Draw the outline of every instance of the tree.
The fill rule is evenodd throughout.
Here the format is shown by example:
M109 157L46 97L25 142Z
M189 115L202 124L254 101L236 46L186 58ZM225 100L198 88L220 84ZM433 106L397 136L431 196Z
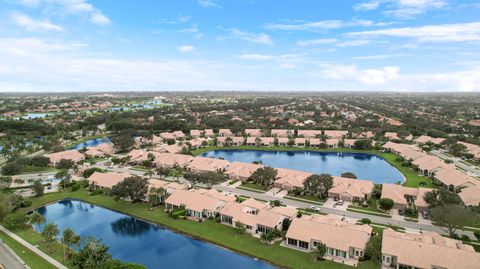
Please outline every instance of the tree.
M14 230L19 229L24 227L26 223L28 218L24 212L17 212L7 215L3 221L4 221L4 225L9 229Z
M23 169L23 166L19 164L15 163L6 163L1 169L1 173L4 175L15 175L21 173Z
M341 177L356 179L357 179L356 175L354 173L350 172L345 172L341 174Z
M61 170L65 169L66 170L71 169L74 165L75 164L74 161L65 159L61 159L55 166L57 169L61 169Z
M34 211L30 216L29 219L29 223L33 225L35 224L37 225L42 223L46 220L45 219L38 211Z
M283 231L287 231L290 226L290 225L292 221L288 218L284 218L282 222L282 229Z
M43 196L44 192L44 187L41 181L42 180L36 180L33 184L32 186L35 194L35 197L39 197Z
M107 263L111 260L111 256L108 252L109 248L105 245L99 240L92 238L88 238L83 248L79 251L77 256L73 264L76 265L80 268L87 268L91 269L102 268L103 265Z
M262 233L260 237L261 241L264 242L270 243L274 238L274 234L272 232L268 232L266 233Z
M148 176L146 177L150 178L155 174L153 170L149 169L144 173L144 176Z
M124 179L123 181L113 186L112 190L112 194L118 198L128 198L134 203L141 200L145 199L146 195L148 191L148 180L145 178L141 178L137 176L133 176Z
M104 170L100 168L96 167L92 167L92 168L85 169L83 172L83 177L86 179L90 177L93 173L98 172L103 172Z
M381 260L382 255L381 250L382 237L380 236L372 236L368 242L367 243L365 251L365 257L371 259L376 262L380 262Z
M261 167L263 168L258 168L252 175L249 179L256 183L261 185L266 189L273 183L276 178L277 174L277 172L274 168L270 167Z
M160 187L159 188L151 187L148 196L148 202L150 205L151 206L157 206L163 203L166 198L168 194L166 190L165 189Z
M392 199L388 198L383 198L378 201L380 208L386 211L387 211L393 208L394 202Z
M327 249L326 245L320 242L318 242L317 245L317 250L316 248L317 254L317 258L322 260L325 255L327 251Z
M74 231L72 229L68 228L64 230L62 235L61 242L63 246L64 255L64 259L65 261L68 259L70 251L71 246L73 245L78 247L80 245L81 239L80 241L80 236L76 235Z
M70 182L71 176L68 171L67 169L62 169L55 174L55 178L60 179L63 183L63 187L65 190L68 186Z
M237 221L235 223L235 227L237 228L237 232L241 234L245 233L246 232L246 228L245 224L241 223L243 222Z
M432 221L441 226L445 227L448 232L450 237L455 238L456 230L461 228L465 226L473 225L478 217L474 213L460 205L450 204L445 204L434 207L430 210L431 216Z
M354 148L358 150L367 150L371 149L372 145L372 140L368 139L359 139L354 142Z
M43 237L45 242L50 246L50 251L53 252L53 245L51 244L56 238L59 233L59 230L57 225L52 223L47 223L49 224L46 224L41 233L42 237Z
M125 152L132 148L135 143L135 142L132 136L126 133L122 133L118 135L112 137L112 143L113 143L115 147L119 149L119 152Z
M156 169L156 173L164 178L170 174L170 171L171 169L164 167L159 167Z
M327 195L329 190L332 188L333 184L333 178L331 175L327 174L322 174L318 175L316 174L315 174L308 176L304 183L304 190L311 195L319 197L321 199L325 198Z

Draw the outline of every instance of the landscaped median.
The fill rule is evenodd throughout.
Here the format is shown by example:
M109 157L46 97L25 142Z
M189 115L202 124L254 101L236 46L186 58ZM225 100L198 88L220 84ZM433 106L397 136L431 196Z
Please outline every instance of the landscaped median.
M390 164L400 171L406 179L402 186L419 188L417 187L435 188L433 181L429 178L420 175L409 167L403 166L401 161L398 160L399 156L395 154L372 149L373 150L358 150L347 148L320 149L318 148L290 147L273 146L269 147L261 146L260 147L254 146L233 146L229 147L225 146L211 146L198 149L192 151L193 156L197 156L209 151L218 150L253 150L276 151L302 151L325 152L334 152L357 153L364 153L373 154L382 157Z
M188 220L172 219L164 212L163 207L159 207L150 212L150 206L146 204L140 203L133 204L122 200L116 201L111 197L103 195L90 196L86 190L81 189L75 192L65 192L54 193L38 198L32 199L33 204L30 210L52 202L67 198L77 199L136 217L150 222L157 223L172 230L189 235L193 237L208 241L244 254L262 259L283 268L303 268L307 269L320 268L352 268L352 267L329 261L325 261L319 262L315 261L316 254L293 250L288 248L282 247L277 243L270 245L261 243L259 239L255 238L248 234L240 234L233 228L208 220L202 223L200 223ZM380 266L371 261L361 262L357 268L362 269L378 268ZM32 234L21 233L17 233L25 239Z
M236 188L245 190L250 191L251 191L259 193L264 193L266 192L262 186L258 184L252 183L244 183Z
M379 212L370 210L367 208L350 205L347 209L347 211L371 215L382 217L391 218L391 215L390 215L386 213Z

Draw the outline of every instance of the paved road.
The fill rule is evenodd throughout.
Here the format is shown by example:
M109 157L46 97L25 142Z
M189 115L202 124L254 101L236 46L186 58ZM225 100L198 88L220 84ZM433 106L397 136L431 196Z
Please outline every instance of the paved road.
M19 260L18 256L11 251L3 242L0 242L0 265L2 265L7 269L23 269L27 268L23 265L23 261Z
M342 216L349 218L353 218L357 219L368 218L373 222L388 225L393 225L403 227L407 229L428 231L432 231L444 234L447 233L445 229L440 227L427 224L416 223L403 220L399 220L371 215L342 210L320 206L322 212L324 213ZM263 193L259 193L242 189L232 188L227 186L217 185L213 187L220 191L230 192L238 195L242 195L254 198L268 201L275 200L280 200L283 204L301 208L308 208L312 205L319 206L311 203L276 197ZM465 231L458 231L457 234L465 234L474 239L474 237L472 232Z
M1 225L0 226L0 230L4 232L12 238L21 244L25 247L32 251L36 254L44 259L56 267L60 269L68 269L68 268L42 251L38 249L37 248L18 236L7 229Z
M437 150L432 150L431 153L432 154L442 159L448 159L453 161L456 166L473 174L478 177L480 177L480 170L478 167L466 165L465 163L461 162L462 161L458 158L449 156Z

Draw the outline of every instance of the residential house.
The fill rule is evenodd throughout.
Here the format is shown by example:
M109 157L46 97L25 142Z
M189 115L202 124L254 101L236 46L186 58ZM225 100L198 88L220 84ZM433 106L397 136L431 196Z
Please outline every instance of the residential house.
M429 142L433 143L434 144L440 144L446 139L442 138L435 138L425 135L421 135L421 136L415 139L414 141L418 144L425 144Z
M156 156L153 162L157 167L172 168L177 166L180 167L184 167L193 161L194 157L189 155L178 154L166 153L161 153Z
M479 206L480 204L480 186L469 186L471 187L462 188L459 194L459 196L461 199L464 205L469 206Z
M404 187L400 185L394 184L383 184L381 198L388 198L393 200L394 204L393 209L402 210L409 207L416 209L421 212L426 210L428 206L424 199L425 194L432 190L425 188L418 188Z
M354 266L358 264L360 258L364 256L367 243L372 235L372 227L368 225L359 225L353 222L342 220L337 216L329 215L321 215L315 214L310 216L305 216L293 219L285 236L284 246L296 249L312 252L316 251L319 243L325 244L327 249L325 258L329 260Z
M316 138L318 136L322 135L322 131L320 130L298 130L297 137L312 138Z
M293 130L283 129L272 129L271 132L271 136L274 137L287 137L293 136L294 133Z
M262 136L262 130L260 129L245 129L245 133L247 136L254 137L258 137Z
M217 145L222 146L240 146L244 144L245 140L245 138L241 137L217 137ZM229 138L231 139L228 139Z
M322 143L321 139L317 138L311 138L309 139L310 147L319 147Z
M328 195L330 198L339 199L350 202L361 201L370 198L373 191L374 185L372 181L368 180L364 180L348 178L343 177L333 176L333 184L332 188L328 191Z
M218 136L223 137L229 137L233 136L233 135L230 129L219 129Z
M346 137L348 135L348 131L344 130L325 130L324 133L328 138L333 138L340 139Z
M388 139L389 140L400 140L400 138L398 134L399 133L393 132L386 132L384 135L384 137Z
M357 139L344 139L343 142L344 147L347 148L355 148L355 141L356 143Z
M251 176L254 172L263 167L263 165L256 164L250 163L237 162L233 162L226 168L224 173L231 179L239 180L243 181L247 181Z
M260 137L260 142L262 146L273 146L275 142L275 138L273 137Z
M289 191L293 190L297 188L299 189L303 189L303 184L304 182L312 173L282 168L278 168L277 171L277 178L274 183L274 186L285 190Z
M196 157L185 167L189 170L195 173L212 172L223 172L225 169L230 163L229 161L214 158L200 157Z
M216 213L221 209L225 202L217 198L193 191L178 190L174 192L165 200L166 210L172 210L184 207L187 212L187 215L196 219L211 218L215 217Z
M131 174L127 173L109 172L101 173L103 172L95 172L88 178L89 184L93 184L95 187L100 188L106 188L110 189L117 184L121 182L126 178L131 177Z
M77 150L73 149L69 150L52 153L44 155L45 157L49 158L51 164L55 166L56 164L62 160L70 160L74 162L79 162L85 158L85 156Z
M105 144L101 144L97 146L93 147L89 147L85 153L86 156L91 157L99 157L108 156L114 154L115 150L112 143L105 143Z
M338 148L339 146L340 140L336 138L328 138L330 139L326 139L326 145L330 148Z
M441 169L434 174L433 179L442 184L446 188L452 191L458 192L462 188L474 186L480 186L480 181L459 171L454 168L449 168L445 169Z
M384 267L405 268L427 268L438 269L442 268L455 269L478 268L480 264L480 254L476 252L471 245L465 244L461 241L442 236L443 235L433 232L424 232L419 234L400 232L388 228L383 231L382 242L382 263Z
M307 142L306 138L298 137L299 138L295 138L294 143L295 141L295 146L298 147L305 147L306 145L306 140Z
M424 156L416 159L410 164L424 175L427 176L432 176L433 174L441 169L455 169L455 165L453 164L448 164L446 163L441 159L435 156L429 155L424 155Z

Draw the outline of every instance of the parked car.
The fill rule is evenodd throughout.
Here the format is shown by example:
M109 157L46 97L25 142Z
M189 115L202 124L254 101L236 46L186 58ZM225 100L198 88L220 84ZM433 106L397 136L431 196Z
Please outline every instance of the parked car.
M398 210L398 214L401 216L405 215L404 214L404 210Z
M342 206L344 203L344 201L340 199L339 201L338 199L337 205L338 205Z
M427 211L423 211L422 214L423 218L425 219L429 219L429 213Z

